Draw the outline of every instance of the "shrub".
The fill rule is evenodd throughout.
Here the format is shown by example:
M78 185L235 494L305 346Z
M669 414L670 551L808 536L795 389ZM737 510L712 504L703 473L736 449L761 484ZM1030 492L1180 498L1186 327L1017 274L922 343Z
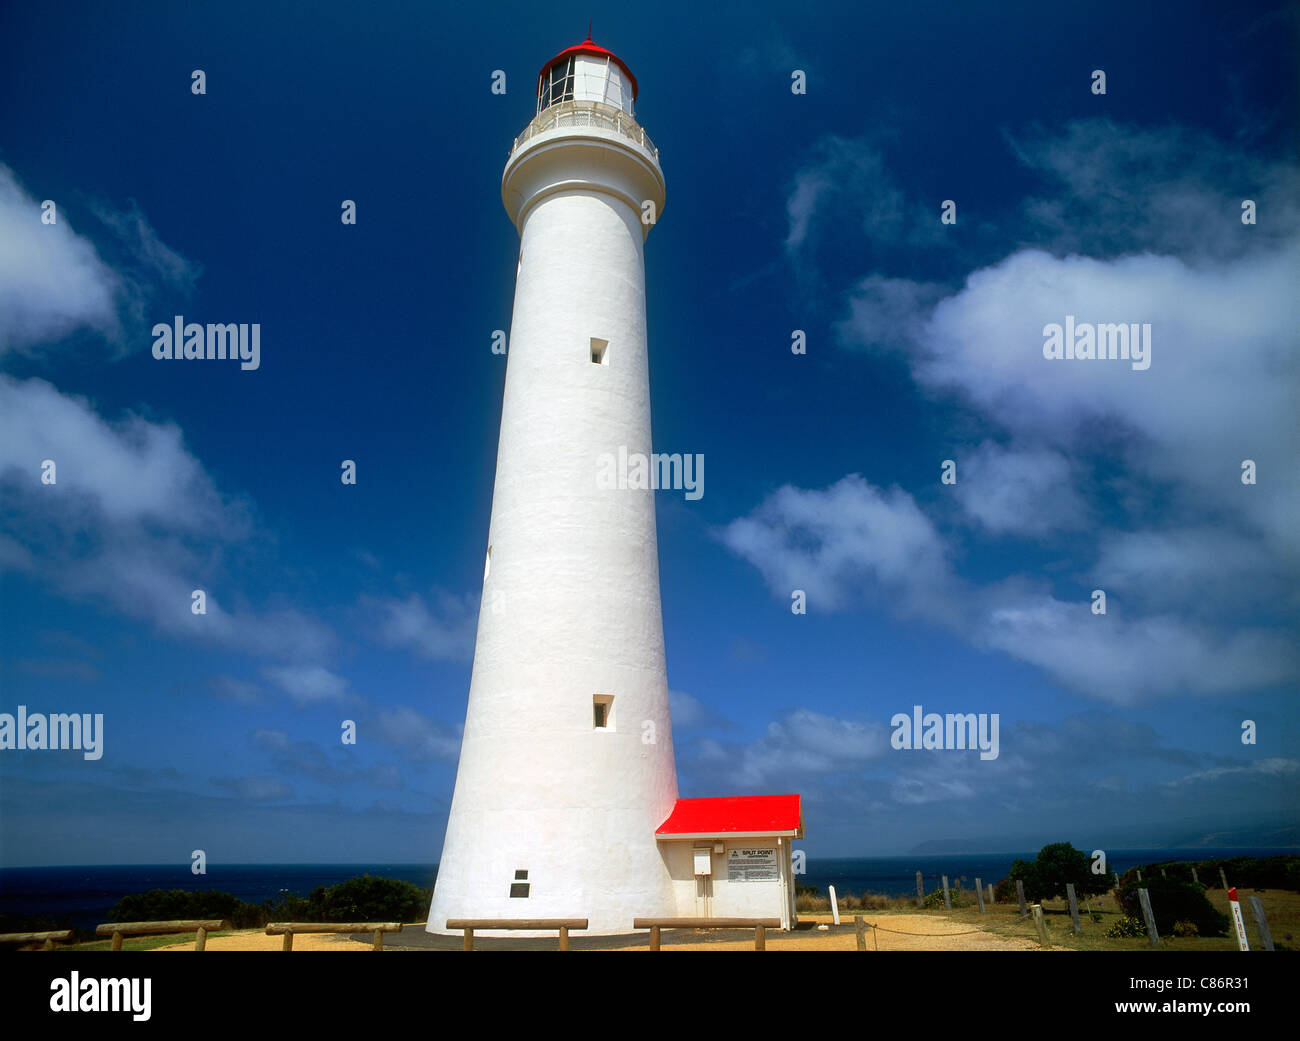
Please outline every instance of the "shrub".
M1172 931L1173 936L1182 938L1195 937L1199 935L1197 927L1193 922L1187 921L1179 921L1174 924Z
M1215 909L1205 895L1205 887L1171 879L1153 878L1140 885L1134 881L1121 886L1119 901L1124 914L1139 917L1141 913L1138 889L1142 887L1147 889L1157 931L1162 934L1173 934L1176 923L1185 922L1194 925L1201 936L1223 936L1227 934L1229 920L1227 915Z
M266 923L262 910L227 893L211 890L197 891L156 889L143 893L126 896L110 909L106 918L110 922L193 920L198 919L227 919L237 928L252 928Z
M1042 847L1033 863L1018 859L1013 864L1008 877L999 884L1006 896L1002 898L1008 902L1016 898L1015 883L1017 879L1023 882L1027 902L1036 903L1049 899L1066 897L1066 883L1073 883L1078 897L1103 894L1111 888L1111 876L1094 874L1091 869L1092 862L1086 853L1073 847L1070 843L1056 843Z
M1138 938L1146 935L1145 927L1140 919L1132 915L1126 915L1115 922L1105 934L1108 938Z
M431 899L431 891L402 880L364 875L327 888L317 887L306 900L287 893L277 902L263 905L269 920L297 920L317 922L341 922L390 920L404 922L422 919L426 913Z

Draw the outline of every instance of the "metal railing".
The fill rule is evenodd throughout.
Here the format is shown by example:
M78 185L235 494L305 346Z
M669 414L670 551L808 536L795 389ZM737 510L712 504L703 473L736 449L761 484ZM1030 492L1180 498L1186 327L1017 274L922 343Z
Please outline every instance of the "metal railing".
M635 119L617 107L596 101L573 100L558 103L543 109L515 139L510 152L511 156L532 137L549 130L567 127L588 127L610 130L639 144L657 161L659 152L649 137Z

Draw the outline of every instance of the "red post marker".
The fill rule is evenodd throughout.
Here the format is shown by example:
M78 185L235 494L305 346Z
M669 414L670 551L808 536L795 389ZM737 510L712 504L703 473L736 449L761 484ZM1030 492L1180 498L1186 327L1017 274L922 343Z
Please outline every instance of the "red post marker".
M1249 951L1242 913L1238 900L1237 891L1234 887L1229 889L1228 894L1234 923L1239 944L1239 950Z

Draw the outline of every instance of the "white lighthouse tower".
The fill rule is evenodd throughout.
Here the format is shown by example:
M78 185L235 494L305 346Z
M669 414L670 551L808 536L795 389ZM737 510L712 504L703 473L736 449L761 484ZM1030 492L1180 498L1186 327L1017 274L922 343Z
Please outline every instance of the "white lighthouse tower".
M539 75L537 114L515 141L503 174L501 198L521 237L482 600L458 773L427 929L445 933L448 918L588 918L590 934L630 932L633 916L670 916L676 912L673 882L657 830L675 808L677 791L660 606L654 492L606 487L598 478L600 458L652 455L643 244L666 199L656 148L635 120L636 80L621 59L588 39L549 60Z

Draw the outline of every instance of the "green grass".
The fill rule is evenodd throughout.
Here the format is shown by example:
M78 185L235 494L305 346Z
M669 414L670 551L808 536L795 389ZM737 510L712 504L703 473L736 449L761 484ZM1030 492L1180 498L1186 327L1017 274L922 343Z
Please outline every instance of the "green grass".
M1092 909L1100 914L1101 922L1092 921L1082 901L1079 908L1082 933L1074 935L1066 899L1047 901L1042 905L1051 945L1077 950L1141 950L1212 951L1237 950L1235 931L1230 924L1228 936L1183 938L1161 935L1159 948L1152 948L1147 937L1120 939L1109 938L1104 934L1123 916L1113 894L1091 899ZM1241 897L1256 895L1262 900L1275 946L1300 947L1294 940L1287 941L1286 934L1300 934L1300 893L1278 890L1238 893ZM1017 904L993 904L986 915L980 915L977 908L942 912L951 920L985 928L995 934L1038 939L1032 917L1020 922ZM1250 909L1243 898L1242 909L1251 950L1263 949ZM1205 894L1215 908L1231 915L1229 902L1225 891L1211 889Z
M1140 938L1112 939L1104 934L1123 916L1113 893L1090 898L1092 910L1100 914L1101 921L1093 922L1083 901L1079 907L1081 934L1074 935L1066 899L1043 902L1050 944L1076 950L1139 950L1212 951L1237 950L1235 930L1230 923L1228 936L1184 938L1161 935L1159 948L1152 948L1145 934ZM862 911L858 897L840 901L841 920L850 920L858 913L869 919L872 912L941 916L952 921L1000 935L1038 939L1032 917L1020 921L1017 903L986 903L987 913L980 914L972 889L962 893L971 899L971 905L950 910L916 908L915 898L867 896L866 903L877 905ZM1300 950L1300 893L1282 890L1238 890L1251 951L1264 949L1246 898L1252 895L1260 897L1275 945ZM802 899L799 909L806 914L829 913L829 898ZM1227 894L1221 889L1208 889L1206 895L1215 908L1231 916Z

